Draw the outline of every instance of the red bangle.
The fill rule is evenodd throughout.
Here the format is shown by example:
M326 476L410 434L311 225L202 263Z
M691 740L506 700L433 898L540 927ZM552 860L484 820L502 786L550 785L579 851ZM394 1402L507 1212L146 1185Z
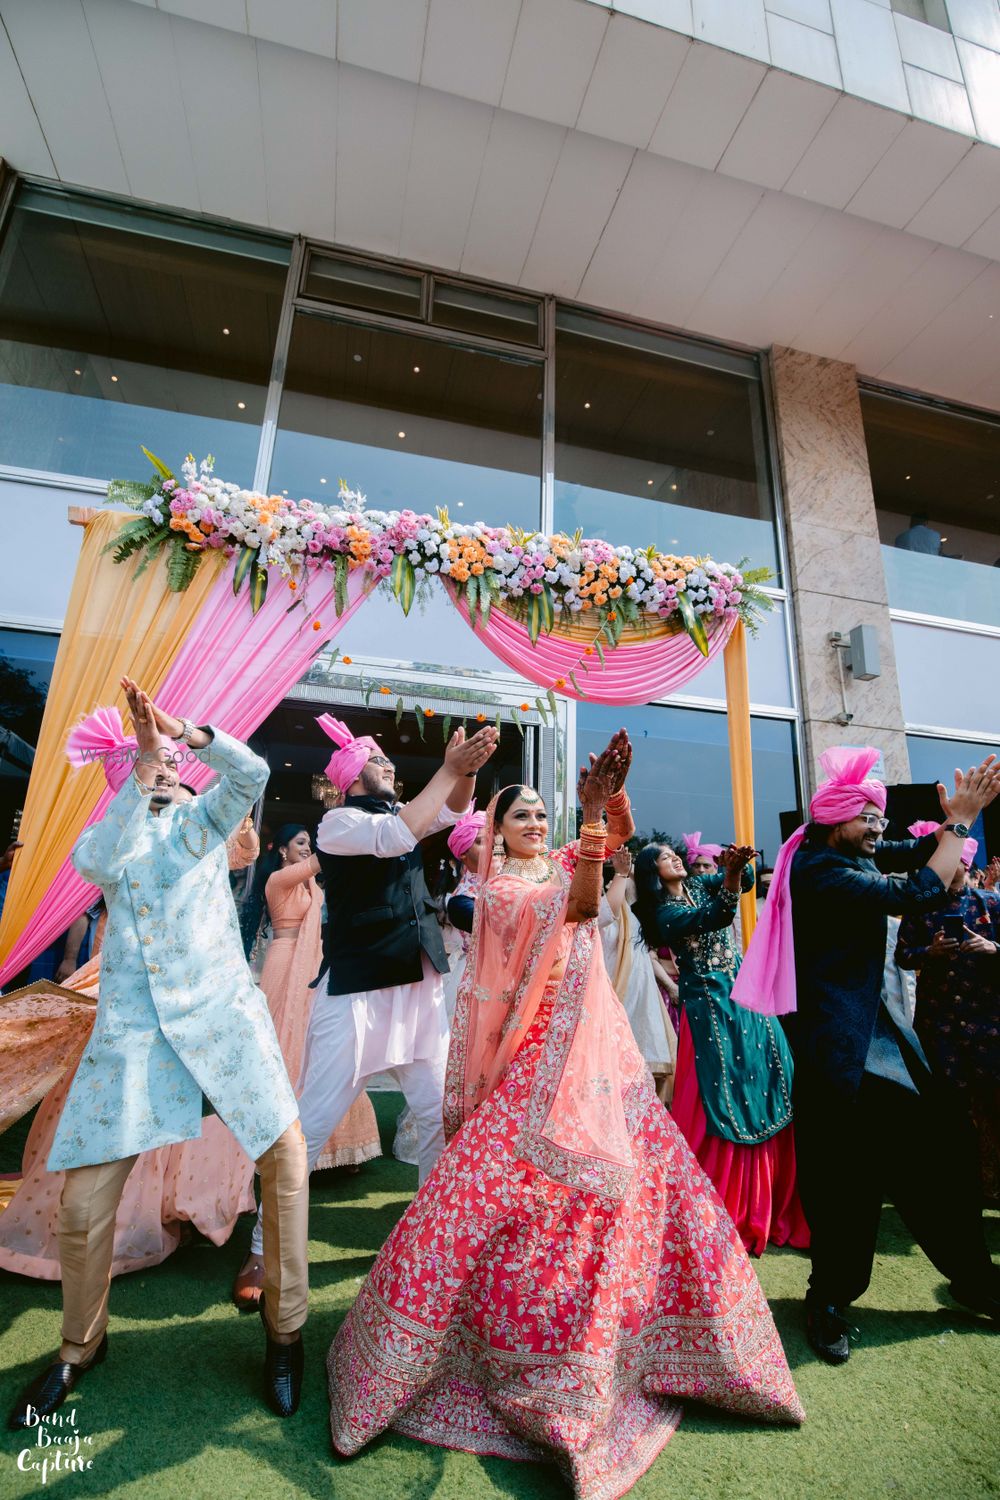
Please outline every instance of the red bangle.
M626 790L623 788L617 793L612 795L607 801L605 805L607 811L610 815L615 816L622 814L630 808L630 801Z

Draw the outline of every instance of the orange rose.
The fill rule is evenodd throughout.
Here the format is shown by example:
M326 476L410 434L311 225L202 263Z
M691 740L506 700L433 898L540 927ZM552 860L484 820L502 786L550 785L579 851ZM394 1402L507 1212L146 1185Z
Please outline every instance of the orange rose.
M433 718L435 715L435 711L429 708L423 710L424 717L427 719Z
M526 702L519 705L520 711L524 712L529 711L529 704Z
M560 689L564 688L566 684L566 680L560 677L555 680L554 685L555 689Z
M380 694L387 695L391 694L391 690L388 686L382 685L379 689Z
M594 656L594 647L586 647L584 654L587 656Z
M312 622L312 628L315 632L321 630L322 626L320 621L317 620Z
M297 582L293 579L288 581L288 588L292 591L297 590Z
M345 655L341 657L341 661L345 664L349 665L352 664L352 659L349 655Z
M485 721L487 716L481 712L476 714L476 721L481 723Z

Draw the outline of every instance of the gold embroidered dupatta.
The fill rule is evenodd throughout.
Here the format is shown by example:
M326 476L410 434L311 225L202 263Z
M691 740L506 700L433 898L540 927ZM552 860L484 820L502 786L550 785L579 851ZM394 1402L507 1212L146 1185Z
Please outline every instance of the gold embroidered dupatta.
M517 1154L569 1188L623 1197L632 1171L631 1139L653 1098L648 1073L606 972L595 920L570 926L570 944L516 1143ZM483 842L490 862L477 902L466 969L458 994L446 1075L444 1124L449 1139L501 1082L535 1018L561 949L575 845L554 855L555 878L541 886L500 872L493 854L496 797L488 810Z

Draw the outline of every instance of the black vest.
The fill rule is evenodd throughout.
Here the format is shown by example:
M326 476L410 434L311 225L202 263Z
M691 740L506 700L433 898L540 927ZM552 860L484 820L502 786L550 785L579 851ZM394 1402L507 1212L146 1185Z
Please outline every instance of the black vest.
M366 855L340 856L317 852L325 884L327 919L324 935L324 969L328 972L327 993L334 995L361 992L418 982L423 978L422 950L438 973L448 973L449 964L435 910L424 879L420 844L407 854L389 859ZM392 813L392 804L370 796L347 796L344 805L376 813Z

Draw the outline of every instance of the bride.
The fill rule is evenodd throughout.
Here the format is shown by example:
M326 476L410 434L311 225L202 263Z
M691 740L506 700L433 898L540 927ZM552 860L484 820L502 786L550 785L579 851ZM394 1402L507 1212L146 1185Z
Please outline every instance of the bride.
M447 1149L387 1241L332 1345L328 1359L332 1438L337 1452L351 1456L386 1428L439 1446L514 1459L551 1459L562 1469L580 1500L617 1500L649 1467L675 1430L687 1397L766 1421L798 1423L804 1415L764 1296L725 1208L658 1099L604 966L596 924L606 843L605 807L620 807L632 749L623 730L580 778L584 820L580 840L549 854L547 810L535 790L513 785L495 796L487 816L483 883L453 1026L445 1093Z

